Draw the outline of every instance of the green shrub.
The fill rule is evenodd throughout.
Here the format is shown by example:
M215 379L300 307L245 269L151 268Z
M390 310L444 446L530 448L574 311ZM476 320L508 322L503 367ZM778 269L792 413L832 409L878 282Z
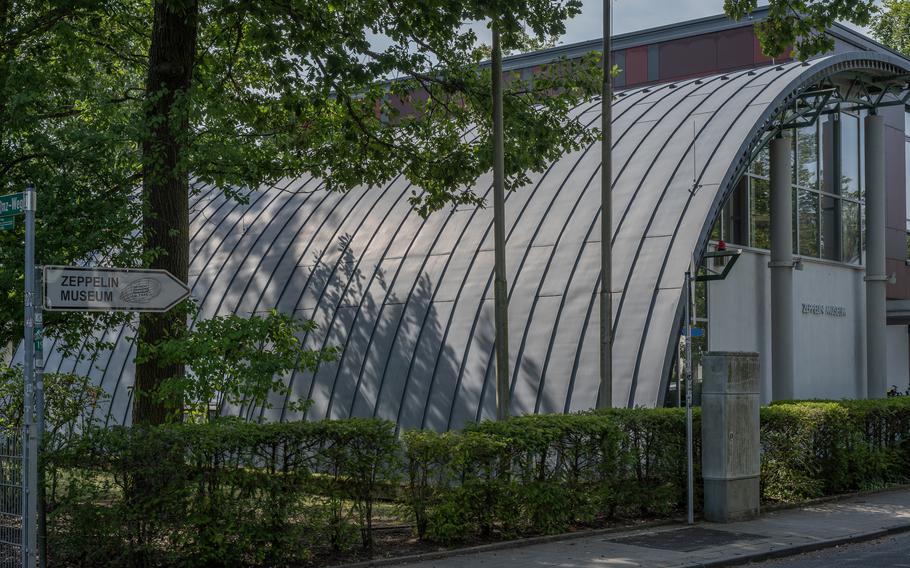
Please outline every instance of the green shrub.
M616 487L615 494L609 504L620 516L664 516L685 505L686 499L686 434L685 411L678 409L662 409L651 409L611 410L604 413L615 421L621 435L617 461L618 469L614 483ZM694 462L696 466L696 477L700 478L700 422L697 408L693 417L694 427Z
M597 499L615 492L613 475L617 469L621 434L614 420L610 417L590 413L573 415L555 415L518 417L502 423L488 422L472 427L477 431L508 441L506 459L509 479L514 487L514 498L517 503L515 524L524 532L550 533L564 531L574 524L592 522L596 517L605 515L603 504L609 499Z
M830 421L834 415L845 413L837 403L795 403L784 405L776 405L761 409L761 440L762 452L761 471L762 494L765 500L791 502L824 495L827 483L837 485L836 481L826 480L825 473L830 473L832 462L828 458L831 451L830 444L824 444L838 438L835 428L846 422L842 415L839 421Z
M399 439L391 422L357 419L308 423L254 424L234 420L147 428L90 429L46 455L50 549L56 565L129 566L272 566L310 564L331 555L371 550L377 505L389 503L414 525L418 538L442 544L558 532L611 519L665 516L681 511L686 501L685 413L680 409L616 409L568 415L527 416L471 425L460 433L404 432ZM910 397L877 401L799 402L777 404L761 409L761 488L764 502L787 502L907 481L910 458ZM700 506L700 412L694 414L696 507Z
M792 502L810 498L907 482L907 468L910 460L910 398L898 397L883 400L845 401L836 402L814 401L777 403L761 409L762 477L762 496L767 501Z
M373 505L386 484L396 484L400 468L394 426L386 421L356 420L260 425L229 420L208 424L171 425L145 429L118 428L87 430L80 439L47 456L48 473L60 480L48 494L49 543L56 563L67 565L127 566L170 565L210 566L273 565L308 562L319 549L348 550L357 542L367 549L372 545Z
M407 485L403 494L402 505L403 510L412 517L418 537L423 540L426 536L431 516L440 516L437 509L440 505L444 494L450 489L454 474L451 465L454 447L457 440L456 434L451 433L439 434L427 431L409 431L402 434L407 475Z
M335 551L344 548L347 519L352 519L360 529L362 545L366 549L372 548L374 503L382 487L398 483L400 470L399 449L393 424L385 421L352 419L340 421L324 421L314 424L322 444L316 458L321 475L317 477L319 493L325 497L331 514L331 529L329 538ZM350 512L345 512L345 502L350 502Z

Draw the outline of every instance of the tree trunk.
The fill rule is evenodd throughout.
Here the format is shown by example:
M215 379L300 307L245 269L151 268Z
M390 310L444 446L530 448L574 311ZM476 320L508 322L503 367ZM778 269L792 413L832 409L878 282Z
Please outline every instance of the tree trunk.
M191 85L196 51L198 16L198 0L156 0L146 88L145 129L142 151L143 157L143 233L146 249L151 255L150 267L167 270L185 283L188 278L189 240L189 173L182 154L189 135L189 126L187 94ZM181 400L164 401L156 394L162 382L183 373L182 365L159 365L155 359L146 357L148 348L169 337L180 334L186 325L185 314L179 309L166 314L141 314L139 328L139 361L136 366L132 422L136 424L159 424L180 407Z

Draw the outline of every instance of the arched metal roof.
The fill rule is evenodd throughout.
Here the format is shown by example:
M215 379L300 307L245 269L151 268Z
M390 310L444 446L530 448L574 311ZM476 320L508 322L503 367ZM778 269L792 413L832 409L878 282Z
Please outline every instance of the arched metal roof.
M377 416L395 421L405 428L448 429L495 415L494 371L492 210L462 207L438 212L424 220L411 210L407 198L415 189L399 178L383 188L358 188L345 194L324 192L316 179L301 178L249 193L248 205L230 201L214 188L203 188L192 204L190 281L203 318L230 312L246 315L274 308L317 321L320 330L305 339L310 346L339 345L342 349L338 362L323 366L316 375L298 372L287 377L291 400L312 399L307 419ZM652 86L620 93L614 108L613 286L614 298L614 405L654 405L660 403L679 321L684 274L694 253L704 249L712 222L778 110L823 77L848 70L898 73L905 62L887 55L861 52ZM594 406L598 384L600 152L597 144L561 158L527 187L507 195L506 220L510 306L512 413L576 411ZM117 347L77 362L51 350L47 370L91 374L112 395L107 415L115 423L129 422L134 349L119 328L109 338ZM275 397L272 408L232 407L231 413L270 420L297 420L302 416L285 410L287 399ZM599 123L599 101L576 109L592 125ZM478 183L489 192L490 178Z

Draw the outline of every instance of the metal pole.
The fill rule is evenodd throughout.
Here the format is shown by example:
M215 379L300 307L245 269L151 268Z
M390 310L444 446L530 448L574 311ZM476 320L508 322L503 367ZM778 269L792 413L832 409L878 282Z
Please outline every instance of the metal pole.
M36 199L34 187L30 186L26 188L25 213L24 304L24 402L23 425L23 485L24 507L22 513L22 565L26 568L35 568L36 539L35 515L37 511L37 441L35 437L34 381L35 345L34 329L35 323L34 316L35 264L34 260L35 246L35 217Z
M44 368L45 363L43 347L43 277L41 268L36 266L35 273L35 389L36 426L36 446L38 454L38 459L36 464L38 481L37 488L37 547L39 567L46 568L47 562L46 522L46 498L43 460L42 455L44 451L43 441L45 430Z
M793 285L792 196L791 144L789 139L779 136L770 142L771 256L770 265L771 277L771 361L772 381L771 400L792 400L794 396L794 357Z
M510 415L510 387L508 337L508 296L505 260L504 185L504 144L502 94L502 55L498 25L493 21L492 28L492 44L493 150L494 194L494 304L496 336L496 385L497 419L502 420Z
M686 272L685 280L686 288L685 320L686 328L686 434L687 456L687 520L689 524L694 524L694 476L693 453L693 419L692 414L693 392L692 337L692 323L690 319L692 296L692 270Z
M600 306L600 382L597 401L597 408L611 408L613 401L612 359L612 222L612 135L611 131L612 113L612 83L611 0L603 0L603 39L602 70L603 74L602 115L601 127L602 131L601 200L602 204L601 219L601 254L602 278L599 302Z
M884 398L887 385L886 346L886 296L887 280L885 256L886 223L885 172L885 130L883 117L879 115L869 115L865 119L866 197L865 208L866 212L867 250L865 282L866 290L867 397L871 399Z
M676 354L677 364L676 362L677 380L677 407L682 408L682 378L684 371L682 363L684 344L681 340L677 345Z

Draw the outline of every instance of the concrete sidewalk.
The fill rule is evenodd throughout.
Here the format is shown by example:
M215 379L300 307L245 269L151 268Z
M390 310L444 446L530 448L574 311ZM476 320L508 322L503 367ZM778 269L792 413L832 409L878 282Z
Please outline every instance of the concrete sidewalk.
M905 489L855 497L845 500L771 512L756 520L729 524L698 523L694 526L674 525L628 532L605 534L502 549L457 554L444 558L395 565L411 568L454 568L469 567L504 568L548 567L571 568L616 566L657 568L714 567L733 565L804 552L904 531L910 531L910 490Z

